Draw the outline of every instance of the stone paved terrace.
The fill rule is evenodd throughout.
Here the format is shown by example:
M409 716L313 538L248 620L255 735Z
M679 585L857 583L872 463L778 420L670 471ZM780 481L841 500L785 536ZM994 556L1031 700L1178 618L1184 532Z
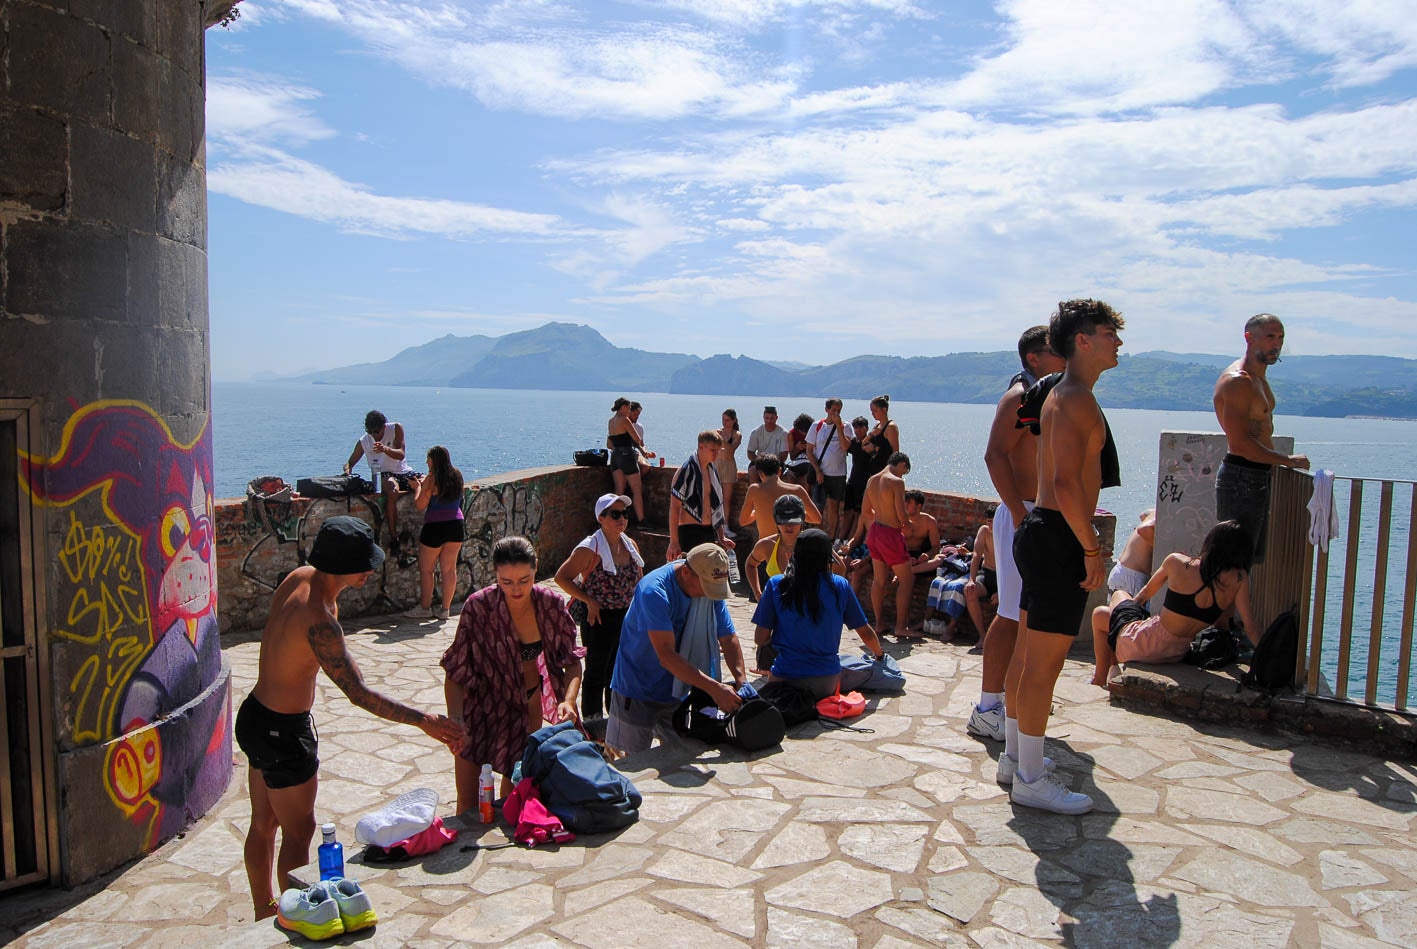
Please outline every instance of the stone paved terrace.
M1097 812L1077 819L1015 809L993 780L995 748L965 736L962 726L978 686L979 657L960 645L890 645L911 678L907 695L878 699L861 723L872 735L800 726L779 749L748 756L697 747L642 756L629 771L645 797L641 821L612 839L588 837L560 849L460 851L461 843L503 839L501 830L472 825L457 845L399 869L358 867L353 831L356 818L402 791L426 784L453 800L449 755L412 729L381 722L355 709L322 677L317 709L324 758L318 815L338 822L353 876L363 882L383 920L375 931L343 938L369 946L692 947L744 946L885 949L934 945L1358 946L1417 944L1417 769L1296 739L1179 723L1112 707L1082 663L1069 662L1061 682L1049 748L1068 784L1095 795ZM248 814L243 759L218 807L184 834L126 871L73 892L42 891L5 897L0 939L28 946L274 946L292 941L270 921L253 923L240 849ZM438 658L454 627L384 621L353 630L351 647L373 684L427 707L443 701ZM253 682L258 644L236 637L226 643L238 701ZM741 629L748 629L749 603L731 602Z

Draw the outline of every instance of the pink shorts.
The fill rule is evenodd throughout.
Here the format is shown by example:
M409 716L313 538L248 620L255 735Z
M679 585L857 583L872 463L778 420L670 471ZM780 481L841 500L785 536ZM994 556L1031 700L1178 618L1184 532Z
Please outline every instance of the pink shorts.
M1161 616L1157 615L1144 620L1132 622L1122 629L1117 637L1115 645L1115 658L1119 662L1169 663L1179 661L1188 651L1190 640L1179 638L1168 633L1162 624Z
M900 529L873 522L868 529L866 540L871 559L882 561L891 567L911 561L912 558L908 551L903 533Z

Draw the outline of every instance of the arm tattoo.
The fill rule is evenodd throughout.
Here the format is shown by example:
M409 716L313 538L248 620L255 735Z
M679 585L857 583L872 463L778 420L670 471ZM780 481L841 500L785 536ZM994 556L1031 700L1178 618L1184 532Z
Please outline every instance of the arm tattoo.
M311 648L325 673L355 705L381 718L401 724L419 725L425 717L420 712L377 693L365 684L354 658L349 654L342 629L337 621L328 620L309 627L308 638Z

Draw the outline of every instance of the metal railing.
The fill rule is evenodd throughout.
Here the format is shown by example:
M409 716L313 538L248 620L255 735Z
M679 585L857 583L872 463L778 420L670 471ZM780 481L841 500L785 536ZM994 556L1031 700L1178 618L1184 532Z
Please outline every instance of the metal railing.
M1417 611L1417 481L1335 477L1333 503L1340 515L1340 534L1324 552L1308 544L1308 503L1315 482L1308 473L1277 468L1273 484L1270 534L1273 556L1257 570L1251 587L1257 590L1256 616L1266 623L1281 610L1298 602L1300 630L1308 633L1298 653L1294 680L1307 695L1389 709L1408 710L1412 667L1414 615ZM1389 602L1389 592L1402 583L1400 616L1394 623L1396 601ZM1377 494L1376 514L1364 502ZM1393 575L1400 566L1402 577Z

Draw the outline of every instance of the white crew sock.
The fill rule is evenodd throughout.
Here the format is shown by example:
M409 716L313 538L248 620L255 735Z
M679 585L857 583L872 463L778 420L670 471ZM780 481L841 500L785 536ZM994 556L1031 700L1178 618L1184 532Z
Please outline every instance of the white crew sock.
M1019 752L1019 735L1017 718L1005 717L1005 754L1017 761Z
M1004 699L1004 693L1000 692L987 692L981 691L981 697L977 706L980 712L984 712L988 711L1003 703Z
M1044 757L1044 737L1019 733L1017 738L1019 752L1017 777L1027 783L1033 783L1045 774Z

